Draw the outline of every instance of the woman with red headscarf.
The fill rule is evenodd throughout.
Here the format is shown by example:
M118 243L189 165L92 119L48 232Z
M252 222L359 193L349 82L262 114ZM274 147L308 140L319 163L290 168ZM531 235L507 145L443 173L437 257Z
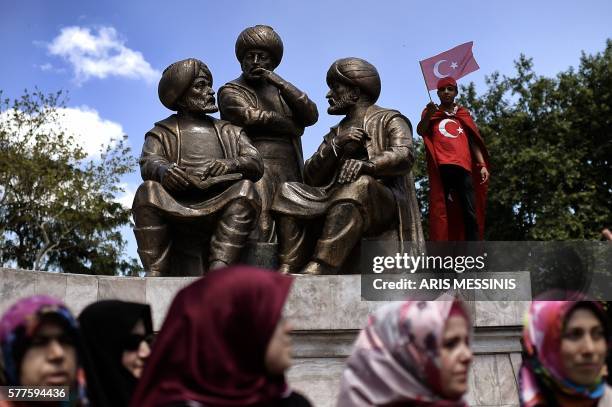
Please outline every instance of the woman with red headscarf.
M291 364L290 326L282 317L282 310L292 283L291 277L268 271L249 267L233 267L214 271L181 290L173 301L137 388L131 403L132 407L227 406L310 406L305 398L291 391L285 382L284 372Z
M466 407L462 397L467 392L468 372L472 359L472 352L470 348L471 328L470 317L460 301L447 300L429 301L409 301L385 306L370 316L367 326L361 331L342 377L338 407L375 406L425 406Z
M609 343L609 325L600 304L594 301L554 301L538 300L532 302L527 318L523 335L525 354L520 373L520 399L522 407L540 407L544 406L577 407L612 406L612 390L606 385L602 376Z

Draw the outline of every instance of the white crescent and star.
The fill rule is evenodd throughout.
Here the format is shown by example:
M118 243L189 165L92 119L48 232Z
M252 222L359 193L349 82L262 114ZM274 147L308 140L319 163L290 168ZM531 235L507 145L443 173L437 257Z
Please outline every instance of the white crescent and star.
M436 62L433 68L434 75L439 78L441 78L439 79L447 77L450 75L442 75L439 71L439 65L447 60L443 59Z
M439 122L438 128L439 132L445 137L450 138L458 138L464 131L461 127L455 120L449 119L445 119ZM458 126L457 127L457 133L456 135L449 132L446 128L447 123L453 123Z
M439 72L440 65L448 60L443 59L438 61L434 64L433 71L434 75L439 78L441 79L449 76L451 75L444 75ZM458 68L458 63L453 61L450 65L450 68L454 70Z

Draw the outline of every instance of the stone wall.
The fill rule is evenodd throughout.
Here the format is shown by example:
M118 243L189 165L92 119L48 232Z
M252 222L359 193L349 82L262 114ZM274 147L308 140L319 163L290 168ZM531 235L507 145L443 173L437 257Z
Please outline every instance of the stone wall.
M350 353L353 341L370 313L384 302L360 301L360 275L345 275L340 276L297 276L284 313L294 325L294 343L295 363L288 375L290 384L311 399L315 406L325 407L334 405L344 361ZM172 299L177 291L195 279L190 277L138 278L61 274L0 268L0 313L4 312L13 302L24 296L43 293L59 297L77 314L89 303L103 299L119 299L151 303L155 330L159 329ZM475 336L473 345L475 358L470 376L470 391L468 398L471 406L518 406L517 377L520 364L520 337L522 318L528 303L507 301L478 301L469 303L474 321Z

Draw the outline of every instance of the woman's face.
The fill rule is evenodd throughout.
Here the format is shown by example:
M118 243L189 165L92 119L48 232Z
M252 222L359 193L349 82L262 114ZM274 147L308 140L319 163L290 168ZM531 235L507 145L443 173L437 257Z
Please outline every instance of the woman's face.
M145 363L151 352L149 344L147 341L145 328L142 320L138 320L138 321L132 330L127 342L126 342L122 356L122 365L136 378L141 378Z
M442 395L446 398L454 400L463 396L468 391L468 372L473 356L470 346L469 339L469 329L467 321L463 316L457 315L453 315L447 321L442 337L442 347L440 353L441 387Z
M58 323L49 321L42 323L33 336L30 345L25 353L21 363L20 374L20 385L25 386L67 386L73 383L76 377L77 365L77 354L74 345L74 338Z
M587 308L576 308L567 318L561 341L560 355L563 368L568 378L576 384L586 386L595 384L600 376L606 359L607 345L603 325L594 312Z
M265 357L265 366L267 371L272 374L277 375L283 374L291 365L292 361L291 354L292 350L290 333L292 328L289 322L282 318L277 325L272 337L269 341Z

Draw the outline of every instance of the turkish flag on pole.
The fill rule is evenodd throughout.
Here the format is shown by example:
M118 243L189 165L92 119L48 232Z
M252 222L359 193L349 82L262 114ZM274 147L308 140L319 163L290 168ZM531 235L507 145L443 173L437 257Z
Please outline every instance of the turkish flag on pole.
M427 59L420 61L421 67L428 91L437 89L437 83L441 78L448 77L452 77L458 79L466 75L479 69L479 66L474 58L472 51L473 41L458 46Z

